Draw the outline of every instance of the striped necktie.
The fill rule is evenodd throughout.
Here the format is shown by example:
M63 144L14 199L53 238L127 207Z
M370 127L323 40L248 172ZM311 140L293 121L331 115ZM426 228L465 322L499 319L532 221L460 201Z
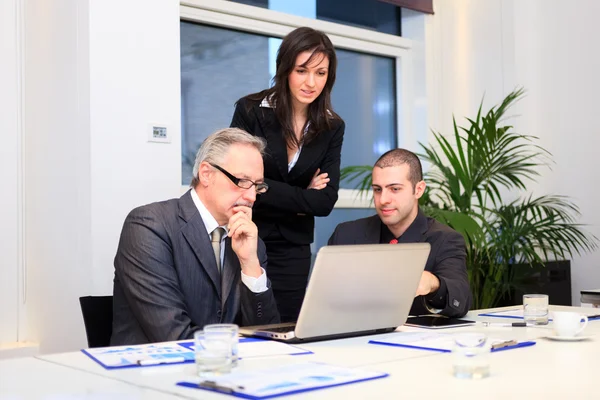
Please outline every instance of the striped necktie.
M211 236L211 242L218 270L221 272L221 240L224 233L224 228L218 227L212 231Z

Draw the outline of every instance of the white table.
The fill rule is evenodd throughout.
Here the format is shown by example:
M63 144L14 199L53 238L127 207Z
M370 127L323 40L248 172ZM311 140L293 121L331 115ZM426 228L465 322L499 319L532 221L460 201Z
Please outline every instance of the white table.
M273 357L241 360L239 370L249 370L306 361L317 361L352 367L362 367L389 373L390 377L372 381L309 392L286 398L319 399L343 398L350 399L383 398L420 398L503 399L519 397L540 398L599 399L600 393L596 388L596 381L600 376L596 361L600 359L600 320L590 322L584 334L592 339L580 342L554 342L540 337L551 334L551 324L547 327L508 328L500 327L463 327L443 332L474 330L485 331L490 336L509 339L538 339L535 346L490 354L491 377L479 381L461 380L453 377L451 373L452 355L434 352L368 344L369 337L363 337L299 345L315 353L310 355ZM105 370L79 351L0 362L0 398L8 394L18 394L26 398L34 398L43 393L47 394L112 393L115 397L164 398L169 396L190 398L225 399L232 397L206 391L177 387L175 382L194 379L195 366L191 364L117 370ZM483 310L469 313L466 317L480 321L511 322L505 319L478 316ZM30 385L32 377L52 384L40 386ZM556 306L551 309L568 309L588 313L591 309L562 307ZM8 371L9 385L4 388L4 371ZM415 330L403 326L400 330Z
M520 340L533 339L537 341L535 346L494 353L490 355L491 377L480 380L467 380L457 379L452 376L452 355L439 353L434 357L422 357L377 364L372 368L390 373L390 378L363 383L359 392L352 385L336 388L335 398L358 399L370 392L377 395L373 398L390 397L412 399L446 398L451 399L600 399L600 393L598 389L600 350L600 320L590 321L585 331L585 336L592 336L589 340L578 342L557 342L542 338L551 332L551 322L548 327L514 328L491 327L474 329L486 332L489 336L503 338L514 338ZM510 319L476 316L482 311L469 313L466 317L482 321L497 322ZM315 399L328 399L327 393L323 390L311 397ZM584 312L591 309L562 307L551 308ZM456 328L451 331L458 331L465 328Z
M31 357L26 357L7 360L0 362L0 399L83 399L87 398L100 399L172 399L173 395L158 391L154 388L148 388L121 381L116 377L106 378L87 372Z

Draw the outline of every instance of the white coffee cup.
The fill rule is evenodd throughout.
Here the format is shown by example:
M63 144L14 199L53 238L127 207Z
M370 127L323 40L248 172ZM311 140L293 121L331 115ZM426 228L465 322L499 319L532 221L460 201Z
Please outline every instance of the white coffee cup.
M588 323L588 317L574 312L555 311L553 314L553 325L556 336L567 337L575 337L584 330Z

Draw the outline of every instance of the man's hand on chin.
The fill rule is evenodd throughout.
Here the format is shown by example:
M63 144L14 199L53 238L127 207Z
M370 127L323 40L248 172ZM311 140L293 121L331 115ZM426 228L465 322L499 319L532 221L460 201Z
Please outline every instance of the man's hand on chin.
M234 214L229 220L228 227L228 234L231 238L232 248L238 257L242 271L245 275L256 278L261 276L262 272L257 254L258 238L258 231L257 227L252 220L252 211L250 207L244 206L237 206L233 208Z
M440 286L440 282L438 278L433 274L425 270L422 274L417 290L415 297L419 296L423 296L436 291Z

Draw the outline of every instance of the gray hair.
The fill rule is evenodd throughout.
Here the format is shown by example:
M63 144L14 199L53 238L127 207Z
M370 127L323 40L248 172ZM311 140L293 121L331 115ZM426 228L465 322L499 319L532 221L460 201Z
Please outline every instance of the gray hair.
M197 152L193 169L193 177L190 186L195 188L199 182L198 174L200 164L205 161L214 164L220 164L232 145L237 144L243 144L255 147L263 157L265 152L266 143L264 139L254 136L239 128L226 128L217 131L206 138Z

